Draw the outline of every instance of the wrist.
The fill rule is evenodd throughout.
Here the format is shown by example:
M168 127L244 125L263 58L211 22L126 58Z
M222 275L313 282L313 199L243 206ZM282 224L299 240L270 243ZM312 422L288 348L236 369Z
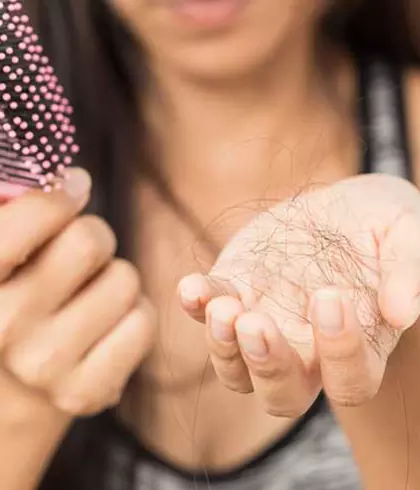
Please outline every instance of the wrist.
M34 393L30 390L22 386L17 385L16 381L11 379L7 374L0 372L0 398L2 401L0 405L0 430L8 429L17 431L22 430L33 432L38 428L44 431L48 427L64 431L72 423L72 417L56 409L42 394Z

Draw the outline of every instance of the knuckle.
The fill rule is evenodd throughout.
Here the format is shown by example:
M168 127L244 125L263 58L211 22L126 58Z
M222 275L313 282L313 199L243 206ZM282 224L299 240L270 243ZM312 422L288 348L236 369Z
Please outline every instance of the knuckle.
M231 371L237 369L238 363L244 364L239 350L235 344L231 346L226 345L222 345L217 342L212 342L211 349L213 353L224 365L224 370Z
M96 404L92 400L87 398L82 394L77 392L61 393L53 393L51 397L54 405L61 411L72 416L79 416L90 415L94 413L96 409Z
M123 395L123 391L119 388L117 389L112 391L109 395L107 399L103 404L103 408L112 408L120 404Z
M284 417L294 419L300 418L305 414L309 407L309 403L305 398L285 402L285 400L275 402L273 401L266 403L265 408L266 413L272 416L277 417Z
M103 254L104 250L108 249L109 245L114 249L116 241L115 236L106 222L95 216L84 216L74 221L71 228L70 239L74 250L78 251L79 259L89 264L98 260Z
M295 407L284 405L286 406L282 406L272 405L269 404L265 406L265 412L269 415L273 417L291 418L292 419L300 418L304 413Z
M243 394L250 394L254 392L254 389L250 380L241 378L236 380L234 379L226 379L222 380L222 383L227 389L236 393Z
M59 410L72 416L89 416L94 415L108 408L118 405L123 395L125 383L117 379L110 382L105 381L100 383L98 378L94 385L86 385L85 382L78 382L71 378L67 379L53 385L50 391L50 399L54 406L58 408Z
M377 394L381 385L386 364L382 363L379 365L370 363L368 356L360 355L361 352L357 346L356 349L352 348L337 355L332 363L330 358L328 363L325 363L323 369L323 377L325 390L332 402L340 406L349 407L359 406L373 399Z
M333 363L339 365L346 365L353 362L355 358L359 357L361 352L363 352L364 348L363 341L358 337L354 337L353 336L346 338L346 341L337 346L332 346L327 349L322 349L321 356L323 359L330 363Z
M35 378L34 367L32 360L30 360L28 356L23 356L12 349L11 351L6 353L4 357L4 362L5 366L19 381L25 385L31 386Z
M113 261L111 265L111 274L117 277L124 285L123 289L128 298L133 299L137 298L140 293L141 289L141 284L140 275L138 269L134 265L127 261L119 258Z
M60 410L72 416L92 416L108 408L112 408L120 403L122 396L122 390L119 388L108 393L107 396L87 396L82 393L77 392L65 393L54 393L52 397L54 405Z
M7 368L19 381L25 385L37 388L45 388L51 383L54 378L55 368L59 354L53 350L42 354L41 353L33 354L17 349L13 349L5 355L5 364Z
M54 398L54 405L61 411L74 417L84 415L88 412L87 408L87 404L84 400L77 397L63 396L58 396Z
M242 393L249 393L253 392L253 387L248 373L242 362L234 361L236 362L225 364L216 363L215 370L218 377L222 384L228 389L235 392Z
M95 260L99 251L100 246L97 240L97 237L89 221L83 217L73 223L70 236L74 250L76 250L81 257L88 262Z
M218 368L223 377L229 379L233 381L237 381L244 378L245 369L246 369L241 359L237 356L233 356L228 359L219 356Z
M379 387L372 383L364 383L345 387L341 387L333 392L329 397L334 404L344 407L356 407L368 402L372 400L376 395L378 391Z
M309 386L302 384L286 382L282 384L274 383L265 387L262 398L265 410L269 414L277 417L298 418L305 414L316 398L318 391Z
M291 370L290 366L286 365L285 366L277 364L267 363L263 363L259 364L254 364L251 369L253 375L263 380L274 380L272 379L282 380L289 377L291 374Z

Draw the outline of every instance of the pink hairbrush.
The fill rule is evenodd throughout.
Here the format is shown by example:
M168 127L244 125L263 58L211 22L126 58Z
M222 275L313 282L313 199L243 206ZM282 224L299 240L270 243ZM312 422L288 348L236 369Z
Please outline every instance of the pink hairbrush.
M47 191L57 188L66 176L65 168L72 163L72 156L78 152L78 147L74 142L75 127L71 122L72 107L63 95L64 91L53 70L24 9L21 0L0 0L0 181L25 187L41 188Z

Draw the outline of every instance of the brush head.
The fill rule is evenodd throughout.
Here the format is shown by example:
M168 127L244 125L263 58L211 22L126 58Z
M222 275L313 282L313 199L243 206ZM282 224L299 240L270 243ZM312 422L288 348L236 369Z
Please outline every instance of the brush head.
M72 108L44 51L24 9L21 0L0 0L0 180L32 187L40 187L47 191L59 186L66 174L65 170L72 162L73 157L78 151L78 146L74 143L75 128L71 121Z

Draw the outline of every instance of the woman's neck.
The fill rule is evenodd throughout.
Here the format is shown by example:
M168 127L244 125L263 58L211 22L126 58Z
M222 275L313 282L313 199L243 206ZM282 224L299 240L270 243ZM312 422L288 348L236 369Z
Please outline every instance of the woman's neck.
M267 165L271 167L276 163L277 178L290 183L290 171L295 177L299 174L307 179L325 158L346 147L343 142L349 142L349 124L354 88L349 59L326 45L322 52L315 49L312 35L307 38L292 39L277 53L277 57L262 65L251 74L240 74L237 79L203 80L158 69L147 95L146 118L158 149L157 159L163 172L176 189L179 184L195 186L204 181L209 182L235 178L241 168L242 178L254 183L267 184ZM331 70L327 74L319 66L319 58L324 59Z

